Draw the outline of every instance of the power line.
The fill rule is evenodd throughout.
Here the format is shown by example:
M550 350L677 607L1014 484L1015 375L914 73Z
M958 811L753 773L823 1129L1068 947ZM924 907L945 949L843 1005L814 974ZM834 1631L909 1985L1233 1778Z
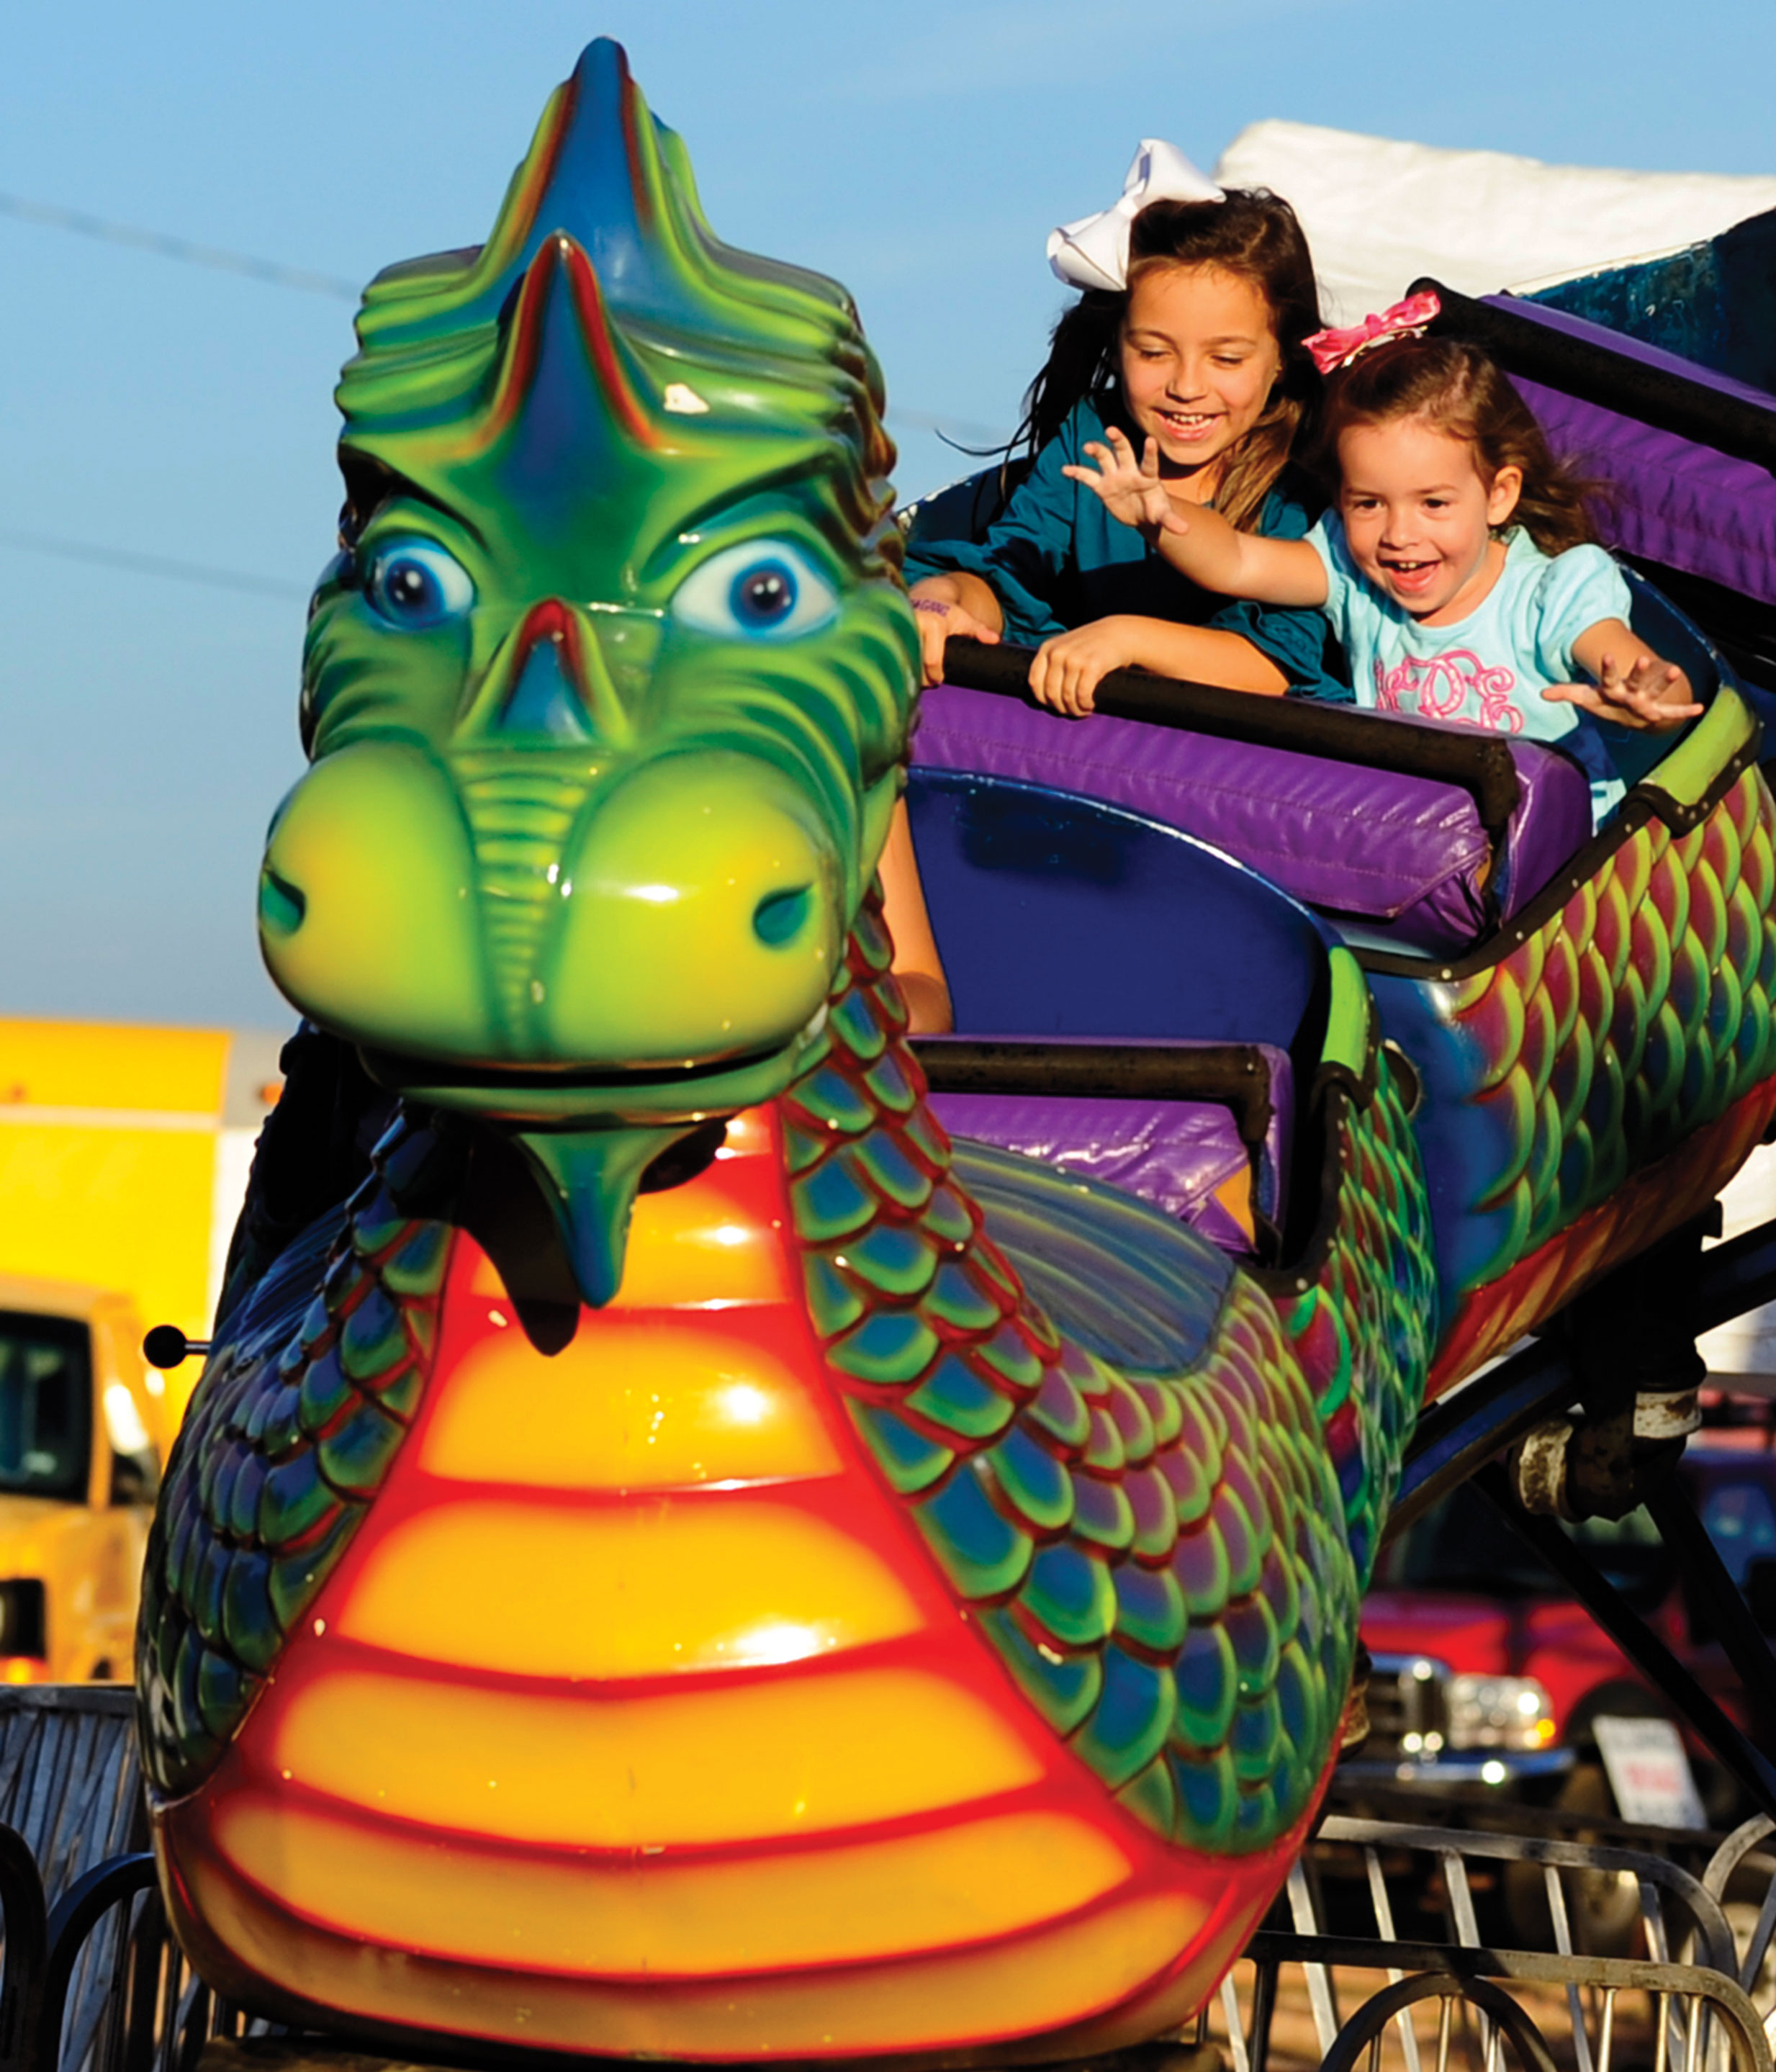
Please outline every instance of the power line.
M18 220L152 253L173 261L236 274L279 287L356 302L360 287L349 279L306 269L0 191L0 212ZM306 598L307 587L281 580L175 559L0 527L0 545L90 565L285 600ZM1004 437L989 427L896 406L888 414L905 426L933 431L954 445L1001 447Z
M0 192L0 212L21 220L151 253L171 260L258 279L272 285L356 302L360 287L350 280L195 242L186 239Z
M0 528L0 545L72 561L286 600L306 599L310 593L308 586L178 559L119 549Z
M347 278L291 267L287 265L0 191L0 213L32 224L150 253L166 259L256 279L270 285L356 302L360 287ZM997 450L1005 444L1004 434L979 424L891 405L890 418L911 428L934 432L953 444Z
M931 431L964 452L976 446L995 454L1005 447L1009 441L1005 432L967 421L939 416L890 404L887 413L890 420L911 428Z

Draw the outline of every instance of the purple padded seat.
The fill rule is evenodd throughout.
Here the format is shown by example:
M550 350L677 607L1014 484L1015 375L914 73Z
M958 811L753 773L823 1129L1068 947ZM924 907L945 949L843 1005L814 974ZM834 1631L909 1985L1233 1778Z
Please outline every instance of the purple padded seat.
M1215 1190L1238 1173L1252 1171L1255 1162L1229 1109L1216 1103L1095 1098L944 1093L931 1096L932 1107L950 1134L983 1141L1138 1195L1192 1227L1223 1250L1245 1257L1253 1252L1252 1237L1215 1197ZM1252 1207L1272 1227L1280 1227L1285 1208L1285 1153L1293 1122L1292 1071L1286 1051L1258 1045L1268 1071L1271 1115L1253 1172Z
M1352 918L1404 948L1449 955L1470 945L1486 926L1490 878L1501 919L1520 909L1592 834L1589 783L1577 763L1545 743L1510 741L1520 793L1502 857L1496 859L1470 794L1448 783L1264 746L1207 737L1100 714L1071 722L1020 700L942 684L923 693L911 751L912 766L1000 775L1103 800L1201 839L1248 865L1293 897L1332 915ZM1377 726L1428 724L1400 717L1375 717Z
M1776 562L1769 545L1776 533L1776 481L1769 470L1514 374L1513 380L1556 449L1610 484L1611 494L1599 514L1610 540L1630 554L1704 578L1764 603L1776 603ZM1489 305L1681 381L1775 412L1776 398L1702 365L1573 314L1511 295L1483 298Z

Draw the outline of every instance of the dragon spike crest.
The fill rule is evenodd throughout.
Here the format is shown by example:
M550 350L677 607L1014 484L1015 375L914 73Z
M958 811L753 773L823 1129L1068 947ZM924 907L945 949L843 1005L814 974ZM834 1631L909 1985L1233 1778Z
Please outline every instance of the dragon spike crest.
M705 221L682 142L650 115L619 46L598 39L551 99L486 245L387 268L369 286L356 324L360 351L344 370L337 399L346 420L342 457L366 459L430 487L436 474L500 447L520 479L541 479L524 462L526 450L550 454L557 479L582 472L561 464L567 454L602 472L626 450L631 462L750 447L754 472L836 476L841 528L871 544L889 508L893 449L882 426L883 386L847 293L825 277L723 245Z

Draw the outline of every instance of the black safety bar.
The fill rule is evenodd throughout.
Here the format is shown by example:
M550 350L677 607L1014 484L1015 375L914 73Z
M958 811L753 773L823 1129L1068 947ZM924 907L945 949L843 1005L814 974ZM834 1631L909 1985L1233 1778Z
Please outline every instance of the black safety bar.
M1482 346L1510 373L1776 472L1776 398L1768 409L1667 370L1634 360L1599 343L1492 303L1470 298L1427 277L1414 282L1412 292L1433 291L1443 306L1431 330L1458 335Z
M945 1036L914 1038L911 1046L935 1093L1215 1102L1231 1110L1243 1142L1261 1145L1272 1117L1269 1071L1261 1051L1252 1045L1000 1040Z
M1383 717L1349 707L1297 699L1272 698L1128 668L1108 672L1096 689L1096 709L1119 717L1445 783L1470 794L1484 829L1495 848L1503 841L1520 796L1515 767L1504 741L1473 730ZM994 694L1027 698L1031 650L953 636L945 646L944 675L952 684Z

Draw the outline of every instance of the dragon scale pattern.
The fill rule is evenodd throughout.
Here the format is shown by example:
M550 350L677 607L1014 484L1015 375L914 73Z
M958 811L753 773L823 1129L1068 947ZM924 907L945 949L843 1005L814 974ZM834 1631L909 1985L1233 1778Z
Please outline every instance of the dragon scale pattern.
M976 1146L952 1147L929 1113L874 901L855 930L824 1051L784 1100L784 1137L808 1308L855 1429L1028 1700L1134 1813L1182 1844L1240 1852L1269 1847L1307 1811L1348 1677L1357 1602L1424 1360L1433 1300L1423 1191L1399 1098L1383 1064L1367 1103L1335 1094L1340 1219L1317 1276L1272 1288L1145 1207ZM392 1131L342 1226L323 1227L279 1264L204 1381L170 1470L181 1528L152 1542L147 1572L154 1664L144 1694L144 1745L154 1790L171 1797L200 1782L246 1715L262 1677L333 1570L394 1458L424 1390L449 1227L401 1217L384 1175L426 1156L430 1134L405 1122ZM1056 1265L1042 1270L1073 1332L1064 1340L1030 1293L1014 1190L1023 1191L1031 1244L1083 1198L1114 1286L1099 1293L1148 1319L1146 1358L1133 1361ZM303 1314L280 1293L317 1271L332 1240L323 1293ZM1025 1270L983 1232L979 1193Z
M1655 819L1629 831L1600 869L1507 955L1470 976L1425 989L1479 1064L1465 1098L1491 1128L1497 1154L1446 1221L1462 1248L1450 1265L1461 1307L1442 1364L1457 1353L1463 1367L1486 1355L1488 1289L1696 1132L1716 1123L1776 1069L1776 805L1754 769L1743 773L1700 825L1677 835Z
M1269 1293L1191 1233L1165 1227L1170 1262L1143 1248L1155 1211L972 1146L952 1150L923 1104L920 1070L901 1041L906 1015L886 970L889 947L872 908L853 935L848 978L829 1016L828 1051L786 1099L786 1141L811 1314L856 1429L1028 1698L1133 1811L1183 1845L1241 1852L1271 1845L1308 1811L1347 1682L1360 1590L1424 1369L1434 1300L1424 1192L1404 1111L1384 1066L1366 1107L1335 1094L1341 1219L1318 1276L1289 1284L1282 1320ZM1089 1195L1095 1236L1122 1252L1120 1301L1193 1318L1196 1336L1182 1357L1132 1361L1109 1334L1096 1346L1050 1262L1039 1277L1075 1335L1059 1337L952 1178L984 1199L1008 1248L1019 1230L1017 1190L1034 1215L1032 1242L1066 1224L1070 1201ZM1178 1271L1180 1244L1202 1251Z
M208 1367L175 1445L146 1557L141 1631L150 1639L138 1669L142 1747L146 1775L157 1793L173 1797L200 1782L238 1730L264 1680L364 1520L416 1415L427 1382L450 1235L446 1225L407 1219L394 1209L379 1175L366 1183L341 1219L323 1223L288 1251L255 1293L234 1336Z
M1408 1440L1420 1407L1422 1383L1437 1336L1437 1281L1425 1181L1410 1121L1385 1048L1377 1053L1375 1096L1366 1102L1338 1095L1338 1211L1320 1271L1292 1297L1279 1293L1277 1305L1285 1338L1305 1369L1340 1484L1342 1513L1361 1587L1366 1587Z

